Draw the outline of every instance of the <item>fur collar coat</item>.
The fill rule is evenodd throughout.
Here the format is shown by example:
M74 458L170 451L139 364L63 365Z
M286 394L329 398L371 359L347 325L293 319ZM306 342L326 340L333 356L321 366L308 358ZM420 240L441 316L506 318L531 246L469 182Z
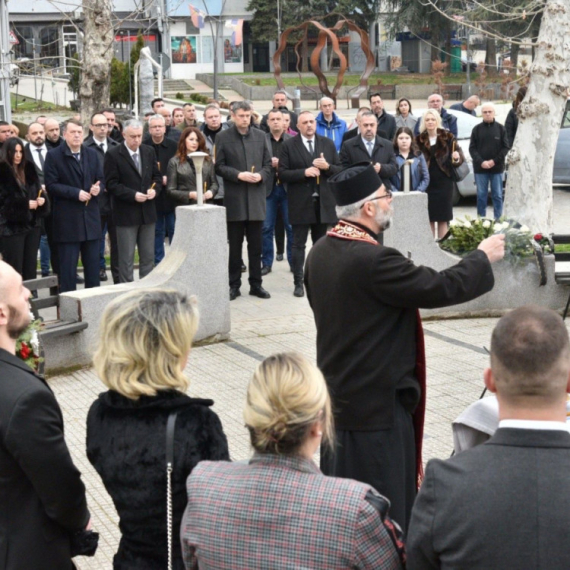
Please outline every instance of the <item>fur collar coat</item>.
M451 169L452 165L456 167L462 164L465 160L463 152L452 133L444 129L437 129L437 136L434 155L437 163L440 168L447 176L451 176ZM428 132L424 131L416 137L417 143L429 167L431 159L431 147ZM452 164L451 156L454 148L460 154L460 161Z

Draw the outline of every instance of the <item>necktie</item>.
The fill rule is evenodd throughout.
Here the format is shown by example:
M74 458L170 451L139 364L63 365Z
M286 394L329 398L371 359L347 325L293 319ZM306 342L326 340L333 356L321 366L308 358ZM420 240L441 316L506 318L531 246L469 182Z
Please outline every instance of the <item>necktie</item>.
M72 153L75 159L79 162L80 162L80 153Z
M103 152L104 154L105 152L105 143L100 143L100 145L99 145L101 149Z
M43 156L43 150L41 149L36 149L39 155L40 167L43 172L45 161L45 160Z
M132 154L132 158L139 173L140 175L140 166L139 157L137 153Z
M309 151L312 157L313 155L314 157L313 141L311 140L306 141L308 142L309 147Z
M367 141L368 151L370 156L372 157L373 149L373 144L370 140L368 143Z

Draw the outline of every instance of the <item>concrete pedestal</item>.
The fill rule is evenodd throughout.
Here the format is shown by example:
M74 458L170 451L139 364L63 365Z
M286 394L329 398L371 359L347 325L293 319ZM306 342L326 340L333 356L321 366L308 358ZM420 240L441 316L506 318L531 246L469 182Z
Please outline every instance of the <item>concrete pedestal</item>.
M101 287L62 294L60 298L60 318L86 321L90 326L84 331L65 337L56 338L44 344L46 356L46 371L50 372L89 364L98 340L99 325L102 314L109 301L120 295L135 289L162 287L175 289L197 297L201 321L194 341L213 342L228 338L230 330L230 314L228 290L228 251L225 208L206 205L201 207L195 206L178 207L176 211L176 230L173 242L162 262L146 278L135 282Z

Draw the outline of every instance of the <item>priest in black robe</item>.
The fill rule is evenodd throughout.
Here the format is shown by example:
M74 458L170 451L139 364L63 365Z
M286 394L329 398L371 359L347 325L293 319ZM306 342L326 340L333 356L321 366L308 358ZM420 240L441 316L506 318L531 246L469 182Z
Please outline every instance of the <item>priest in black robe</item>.
M484 240L477 249L454 266L441 272L422 266L417 266L398 251L380 244L379 235L389 226L392 213L391 193L370 164L352 166L330 178L329 183L336 200L339 223L313 246L307 260L304 279L309 301L315 317L317 332L317 364L324 374L332 397L337 440L336 451L331 453L322 448L321 467L324 474L351 478L370 484L391 501L391 517L406 531L422 471L421 450L425 404L425 363L422 327L418 309L443 307L466 302L490 291L495 283L491 264L504 256L504 236L496 235Z

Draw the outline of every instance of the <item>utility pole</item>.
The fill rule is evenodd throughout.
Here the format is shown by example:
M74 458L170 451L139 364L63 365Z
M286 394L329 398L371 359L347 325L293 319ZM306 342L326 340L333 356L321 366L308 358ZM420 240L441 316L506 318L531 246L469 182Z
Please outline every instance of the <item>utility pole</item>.
M11 123L10 79L10 66L11 62L10 57L9 29L7 0L0 0L0 119L5 121Z

